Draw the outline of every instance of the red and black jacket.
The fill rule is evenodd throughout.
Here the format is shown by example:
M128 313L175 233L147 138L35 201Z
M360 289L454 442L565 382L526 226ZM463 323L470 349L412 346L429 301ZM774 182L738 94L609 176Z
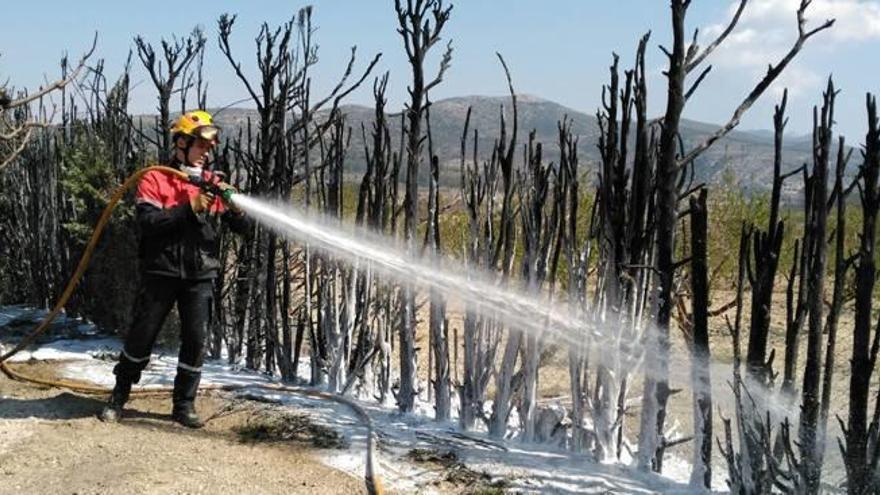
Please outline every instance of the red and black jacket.
M143 273L184 279L199 280L215 278L220 267L216 217L220 217L235 232L242 233L248 229L251 223L246 217L226 209L221 199L217 197L207 213L194 213L190 205L190 199L200 193L199 187L172 174L154 170L145 174L140 181L136 195L136 215L141 234L139 250L140 266Z

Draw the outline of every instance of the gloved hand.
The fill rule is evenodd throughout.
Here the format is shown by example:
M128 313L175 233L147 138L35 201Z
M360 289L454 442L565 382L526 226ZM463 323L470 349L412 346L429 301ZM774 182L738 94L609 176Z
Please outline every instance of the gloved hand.
M225 191L230 189L235 192L238 192L237 188L225 182L220 181L222 182L217 182L216 185L221 192L225 192Z
M221 192L224 192L228 190L231 190L236 193L238 192L237 188L227 183L223 182L218 182L216 185ZM233 201L225 202L226 206L232 211L237 214L243 214L242 210L235 205Z
M193 213L201 213L207 211L213 203L215 199L214 195L204 192L200 192L199 194L190 198L190 203Z

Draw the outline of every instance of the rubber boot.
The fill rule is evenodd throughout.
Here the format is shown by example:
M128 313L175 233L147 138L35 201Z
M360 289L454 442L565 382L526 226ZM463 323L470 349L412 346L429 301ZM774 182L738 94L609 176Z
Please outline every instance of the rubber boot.
M189 428L202 428L204 424L196 413L194 404L200 380L201 373L178 368L174 386L173 399L172 420L180 424Z
M184 405L175 405L173 409L172 416L172 420L186 427L195 429L202 428L204 424L199 417L195 410L194 406L191 404Z
M107 403L104 407L99 415L99 419L105 422L113 423L117 422L121 419L123 407L128 400L132 386L131 382L117 376L116 384Z

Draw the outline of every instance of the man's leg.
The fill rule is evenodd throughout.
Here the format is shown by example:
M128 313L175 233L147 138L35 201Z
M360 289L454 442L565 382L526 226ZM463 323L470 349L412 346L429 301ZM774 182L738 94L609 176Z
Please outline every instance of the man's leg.
M169 278L145 276L141 284L133 312L132 324L124 340L124 345L117 364L114 368L116 383L108 403L100 415L100 419L111 422L119 419L123 406L128 400L132 384L139 382L143 370L148 364L154 342L173 304L175 297L177 281Z
M201 376L201 369L213 294L213 280L187 282L178 297L178 309L181 319L181 343L173 396L173 419L185 426L197 428L203 425L196 414L194 405Z

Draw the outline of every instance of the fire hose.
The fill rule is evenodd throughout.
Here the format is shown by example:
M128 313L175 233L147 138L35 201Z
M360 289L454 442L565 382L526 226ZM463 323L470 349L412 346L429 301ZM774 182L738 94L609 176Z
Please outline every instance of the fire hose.
M62 380L44 379L30 376L15 369L6 363L9 358L31 345L48 329L51 323L63 309L86 270L102 233L116 205L120 202L127 191L137 184L143 175L154 170L175 175L197 185L206 192L219 195L224 202L231 202L235 192L231 189L220 191L216 184L199 176L189 176L180 170L164 166L150 166L134 172L117 188L100 216L73 275L55 305L34 330L22 338L20 342L10 350L0 355L0 370L12 379L52 387L64 388L86 394L108 394L110 390L103 387L93 386ZM333 401L349 407L358 417L367 431L366 440L366 465L364 477L367 491L372 494L383 494L384 489L375 467L375 434L371 419L364 409L353 400L326 392L303 387L278 384L264 385L208 385L200 388L204 390L232 391L247 388L255 388L275 392L290 392L320 399ZM133 390L131 395L140 396L169 393L171 389L167 387L163 389Z

